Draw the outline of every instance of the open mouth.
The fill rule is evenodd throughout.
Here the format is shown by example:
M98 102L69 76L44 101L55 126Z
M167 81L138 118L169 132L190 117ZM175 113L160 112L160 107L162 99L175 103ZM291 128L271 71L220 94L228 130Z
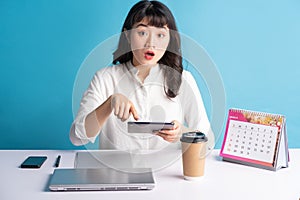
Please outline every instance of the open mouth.
M151 51L147 51L144 55L147 60L151 60L155 55L155 53Z

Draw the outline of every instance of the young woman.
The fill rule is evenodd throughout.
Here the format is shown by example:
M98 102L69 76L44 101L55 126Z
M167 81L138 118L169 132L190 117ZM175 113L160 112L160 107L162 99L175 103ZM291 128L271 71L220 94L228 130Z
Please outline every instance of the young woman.
M81 145L94 141L100 133L100 148L105 149L109 148L126 150L145 149L160 149L177 143L182 133L191 130L198 130L207 133L212 147L214 139L199 90L193 76L188 72L183 70L181 52L180 37L178 33L174 18L170 10L163 4L157 1L140 1L132 7L125 20L120 37L118 47L114 54L113 66L104 68L96 73L81 101L80 108L71 128L70 139L74 145ZM156 133L142 134L127 133L127 121L136 121L134 120L144 121L167 122L174 122L175 126L172 130L162 130Z

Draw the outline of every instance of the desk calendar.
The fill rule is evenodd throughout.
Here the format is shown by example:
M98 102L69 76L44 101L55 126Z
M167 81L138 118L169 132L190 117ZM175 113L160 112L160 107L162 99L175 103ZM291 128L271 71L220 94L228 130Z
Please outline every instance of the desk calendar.
M228 115L226 129L220 155L224 160L257 167L276 171L276 170L284 167L288 167L288 152L285 117L282 115L273 114L237 109L230 109Z

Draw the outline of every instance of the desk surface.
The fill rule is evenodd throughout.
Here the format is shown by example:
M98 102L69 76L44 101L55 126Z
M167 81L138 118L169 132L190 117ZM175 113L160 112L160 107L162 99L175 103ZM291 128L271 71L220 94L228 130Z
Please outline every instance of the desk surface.
M72 168L74 165L74 160L76 151L64 151L48 150L44 151L28 150L0 150L1 163L0 180L0 200L25 199L35 199L39 200L50 199L70 199L74 200L79 199L100 200L107 199L111 200L118 199L140 199L146 200L151 199L208 199L213 200L228 199L232 200L239 199L264 200L268 199L273 200L298 200L300 197L300 149L290 149L290 168L282 169L276 172L245 166L222 161L218 155L220 150L215 150L207 157L206 162L205 177L201 181L195 182L183 181L181 161L180 159L170 166L154 173L156 184L155 188L150 191L106 191L84 192L52 192L48 190L48 184L54 169L54 165L57 155L62 155L60 168ZM40 169L24 169L18 168L28 155L47 155L48 159Z

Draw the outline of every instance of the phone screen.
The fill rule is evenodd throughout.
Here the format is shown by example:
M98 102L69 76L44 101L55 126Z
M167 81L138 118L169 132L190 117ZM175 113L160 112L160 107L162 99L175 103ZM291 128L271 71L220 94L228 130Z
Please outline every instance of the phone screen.
M43 163L44 163L47 158L46 156L30 156L21 164L21 168L40 168Z

